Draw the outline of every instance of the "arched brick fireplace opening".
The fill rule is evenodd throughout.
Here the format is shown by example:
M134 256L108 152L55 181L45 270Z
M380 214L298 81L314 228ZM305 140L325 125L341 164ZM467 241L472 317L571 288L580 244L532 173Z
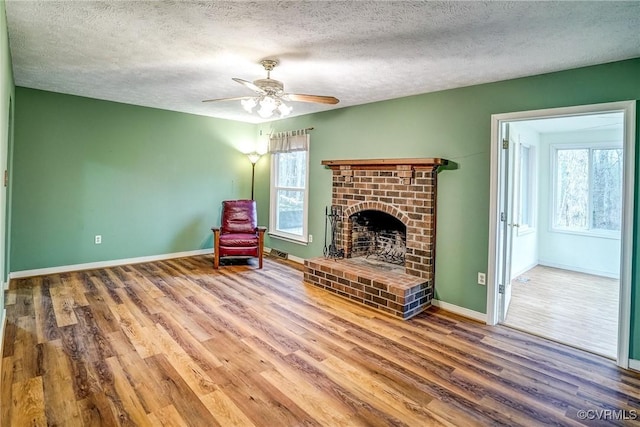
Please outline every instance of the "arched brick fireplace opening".
M356 207L349 208L345 214L348 222L344 228L345 256L349 258L365 257L374 261L385 262L404 267L406 252L406 234L408 217L389 205L385 205L383 209L374 209L364 208L361 204ZM352 209L356 211L351 213Z

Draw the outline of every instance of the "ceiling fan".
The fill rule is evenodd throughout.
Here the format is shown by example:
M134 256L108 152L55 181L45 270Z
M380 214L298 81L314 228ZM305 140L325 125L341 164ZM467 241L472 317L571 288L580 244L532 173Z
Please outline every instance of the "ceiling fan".
M327 104L336 104L340 101L336 97L302 94L284 93L284 86L282 82L270 78L270 73L278 63L276 60L267 59L260 62L267 73L267 78L255 80L251 82L238 78L231 78L235 81L256 92L258 96L246 96L204 100L201 102L211 102L240 100L245 110L251 113L254 107L259 106L258 113L261 117L266 118L272 116L274 112L278 112L281 118L291 113L292 108L284 103L283 101L305 102Z

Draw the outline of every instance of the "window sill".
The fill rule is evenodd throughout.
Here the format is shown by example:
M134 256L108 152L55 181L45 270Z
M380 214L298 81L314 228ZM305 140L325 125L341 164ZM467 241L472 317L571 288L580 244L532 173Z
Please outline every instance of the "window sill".
M268 232L267 234L272 238L274 238L301 245L307 246L308 242L302 239L298 239L287 235L280 234L276 232Z
M524 236L528 235L533 234L536 232L536 228L534 227L525 227L521 226L518 228L517 235L520 236Z
M618 232L608 232L586 231L572 230L555 228L551 228L549 231L553 233L575 235L594 238L599 238L615 240L620 240L622 235Z

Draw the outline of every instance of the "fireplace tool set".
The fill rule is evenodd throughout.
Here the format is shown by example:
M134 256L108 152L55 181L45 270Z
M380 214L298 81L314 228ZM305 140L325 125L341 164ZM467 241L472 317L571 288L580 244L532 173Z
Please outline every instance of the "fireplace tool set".
M323 253L325 257L335 259L344 257L344 249L337 249L336 245L337 225L341 215L341 207L333 205L330 208L325 206L325 233ZM327 235L328 231L330 235L330 242L327 247Z

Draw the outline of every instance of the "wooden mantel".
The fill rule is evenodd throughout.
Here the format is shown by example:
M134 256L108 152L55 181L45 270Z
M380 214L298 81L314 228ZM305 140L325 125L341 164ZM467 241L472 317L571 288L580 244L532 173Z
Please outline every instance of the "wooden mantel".
M358 159L336 160L324 160L320 163L333 170L345 169L345 168L354 170L361 169L396 169L400 166L408 166L412 169L435 169L448 164L448 160L439 158L389 158L385 159Z

